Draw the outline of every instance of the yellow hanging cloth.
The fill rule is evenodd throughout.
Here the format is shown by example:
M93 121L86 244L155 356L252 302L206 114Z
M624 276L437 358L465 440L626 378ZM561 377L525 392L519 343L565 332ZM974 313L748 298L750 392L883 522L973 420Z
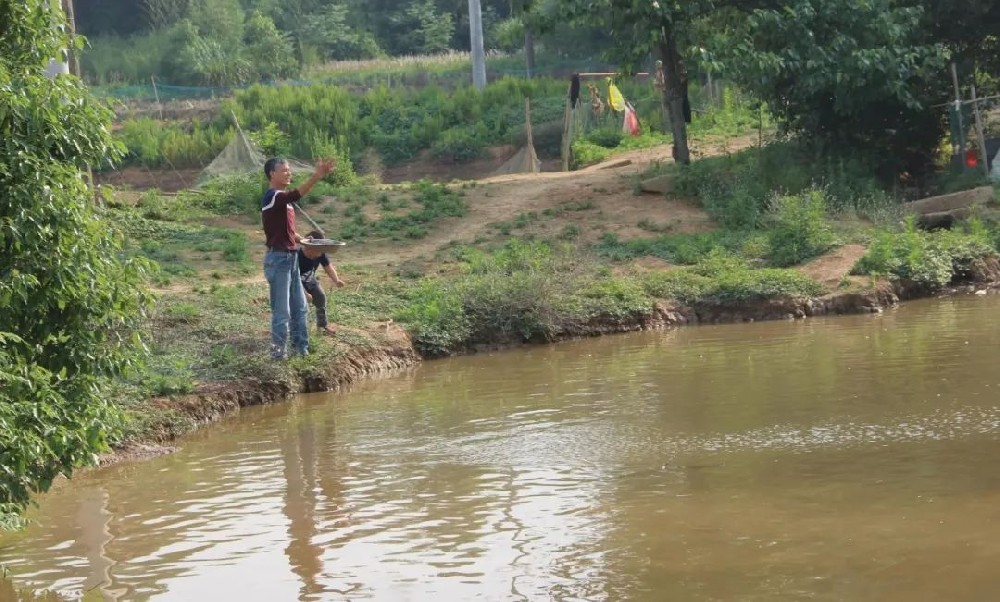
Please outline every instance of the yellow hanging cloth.
M609 88L608 97L609 95L609 103L612 109L617 112L625 111L626 106L625 99L613 81L609 80L608 84Z

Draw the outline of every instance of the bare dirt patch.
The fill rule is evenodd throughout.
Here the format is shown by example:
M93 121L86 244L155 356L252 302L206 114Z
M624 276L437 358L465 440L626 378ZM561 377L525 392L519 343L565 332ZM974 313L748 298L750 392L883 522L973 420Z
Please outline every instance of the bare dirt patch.
M834 249L820 257L798 267L799 271L811 277L821 283L829 289L834 290L846 280L852 284L861 284L868 281L865 277L855 276L849 276L850 271L857 262L866 253L866 249L863 245L852 244Z
M544 236L557 234L569 225L576 228L579 242L592 242L608 231L624 239L649 236L650 232L639 227L640 222L657 225L672 232L701 232L715 227L702 209L686 199L638 192L639 176L656 164L672 162L669 145L620 154L603 163L572 172L548 172L482 177L463 187L470 211L464 217L451 219L435 228L426 238L404 244L392 241L366 243L363 247L346 248L340 257L341 261L361 264L396 265L403 262L431 258L440 248L457 243L471 244L479 240L494 240L503 236L498 226L526 215L530 225L516 234L529 233Z

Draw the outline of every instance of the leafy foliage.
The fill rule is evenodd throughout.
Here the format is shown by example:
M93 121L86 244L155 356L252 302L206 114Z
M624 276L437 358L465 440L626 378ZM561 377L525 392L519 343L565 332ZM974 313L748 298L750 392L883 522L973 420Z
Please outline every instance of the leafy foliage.
M293 51L291 41L287 35L279 31L271 19L258 12L254 12L247 21L244 35L245 53L253 68L256 72L256 79L271 80L282 79L294 75L299 70Z
M900 231L882 230L871 243L866 254L854 268L854 273L878 275L909 281L933 291L945 286L957 275L968 273L973 262L996 253L985 230L974 228L971 233L947 230L928 232L918 229L915 218L910 216Z
M44 65L68 42L50 26L54 15L43 0L0 1L5 22L0 31L0 184L7 202L0 204L0 315L0 515L23 510L31 494L48 488L56 476L95 460L95 454L104 449L119 417L103 395L105 378L129 367L135 356L135 329L146 299L142 291L142 264L121 259L121 241L100 218L81 176L81 166L120 156L121 149L112 142L107 126L112 113L92 99L77 79L63 75L51 82L44 75Z
M327 60L362 59L375 57L382 54L382 50L370 33L358 30L350 25L347 5L329 4L311 14L300 23L299 32L301 43L307 48L315 48L320 58Z
M945 52L942 45L925 41L921 27L921 9L886 0L868 2L809 0L778 8L759 9L751 14L741 34L719 40L726 61L736 79L764 101L789 129L806 133L819 143L842 149L863 148L876 153L875 157L893 169L922 173L928 166L941 129L941 113L927 109L945 83Z
M771 268L759 269L751 268L743 259L720 250L716 250L691 270L696 274L709 278L712 282L703 292L699 302L708 302L724 304L736 304L780 296L810 296L822 293L823 289L822 285L809 277L796 271Z
M771 219L773 223L768 231L770 246L770 256L774 266L787 267L819 255L833 245L835 239L831 229L826 220L825 196L822 190L812 189L801 194L780 196L775 199Z

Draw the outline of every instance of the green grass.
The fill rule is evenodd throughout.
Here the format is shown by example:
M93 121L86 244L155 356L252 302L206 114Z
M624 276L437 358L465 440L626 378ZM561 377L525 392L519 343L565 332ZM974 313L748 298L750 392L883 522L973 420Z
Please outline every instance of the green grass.
M442 221L448 218L464 216L469 208L461 190L454 190L445 186L427 181L420 181L401 190L406 197L393 200L384 195L377 198L369 191L355 189L344 205L337 235L339 239L357 241L369 238L388 238L392 240L419 239L426 237L430 230L439 227ZM373 219L366 211L370 208L378 210L378 217Z

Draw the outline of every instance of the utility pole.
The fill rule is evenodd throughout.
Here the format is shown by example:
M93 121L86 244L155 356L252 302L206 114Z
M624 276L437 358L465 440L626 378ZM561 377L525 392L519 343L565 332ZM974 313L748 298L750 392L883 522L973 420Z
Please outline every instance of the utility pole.
M486 85L485 56L483 36L481 4L479 0L469 0L469 11L470 33L473 79L473 83L476 89L480 90L484 89Z
M79 58L76 46L76 31L74 7L73 0L62 0L62 5L67 21L70 42L70 46L67 50L67 61L69 65L70 73L79 78L81 78Z

